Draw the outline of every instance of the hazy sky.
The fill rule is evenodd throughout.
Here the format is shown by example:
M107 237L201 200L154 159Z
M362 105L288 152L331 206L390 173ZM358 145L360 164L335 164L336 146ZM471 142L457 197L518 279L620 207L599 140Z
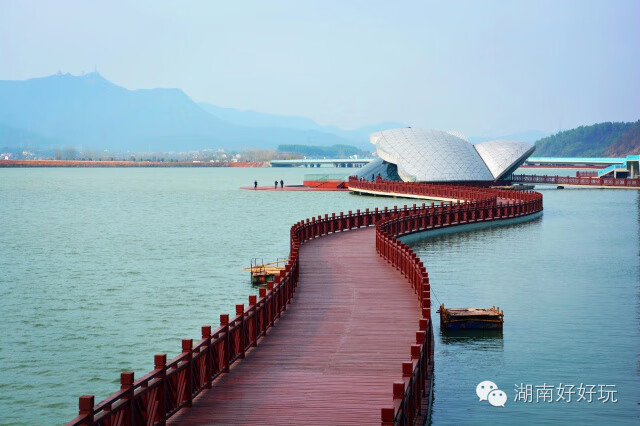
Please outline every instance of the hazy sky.
M603 121L634 121L640 119L640 1L408 1L191 1L120 2L0 0L0 79L26 79L63 71L75 74L92 71L96 64L101 75L126 88L178 87L195 100L228 107L310 117L322 124L333 124L347 128L384 121L398 121L417 127L460 130L470 136L499 135L531 129L550 131Z

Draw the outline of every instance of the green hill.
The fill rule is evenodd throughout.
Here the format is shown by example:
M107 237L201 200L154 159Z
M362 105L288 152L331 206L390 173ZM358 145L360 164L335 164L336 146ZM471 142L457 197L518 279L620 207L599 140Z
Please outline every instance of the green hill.
M640 150L640 121L635 123L613 122L600 123L588 126L583 126L570 130L563 131L537 141L534 156L543 157L587 157L610 156L624 156L630 154L637 154Z
M620 157L632 154L640 154L640 120L632 124L631 128L618 137L604 155L614 157Z

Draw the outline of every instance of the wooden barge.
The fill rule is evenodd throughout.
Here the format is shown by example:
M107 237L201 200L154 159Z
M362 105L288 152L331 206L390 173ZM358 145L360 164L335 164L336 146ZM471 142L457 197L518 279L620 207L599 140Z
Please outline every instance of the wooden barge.
M494 306L488 309L484 308L471 307L467 308L445 308L443 303L437 311L440 315L441 329L446 331L463 330L503 330L504 315L502 311Z

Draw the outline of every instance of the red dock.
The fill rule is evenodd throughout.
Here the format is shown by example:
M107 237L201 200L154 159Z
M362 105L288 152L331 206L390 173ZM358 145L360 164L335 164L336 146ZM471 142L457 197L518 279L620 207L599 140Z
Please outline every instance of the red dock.
M393 382L402 377L402 362L411 359L410 347L414 343L422 314L413 291L396 270L376 253L374 228L364 228L315 239L302 246L300 252L300 275L295 300L262 344L197 400L190 409L181 411L175 418L175 422L187 424L231 423L326 424L346 423L367 424L380 423L380 408L390 405Z
M254 188L253 186L241 187L240 189L246 190L267 191L275 191L279 192L284 191L349 191L349 189L345 187L339 187L335 186L331 187L313 187L302 185L286 185L282 188L273 186L259 186Z

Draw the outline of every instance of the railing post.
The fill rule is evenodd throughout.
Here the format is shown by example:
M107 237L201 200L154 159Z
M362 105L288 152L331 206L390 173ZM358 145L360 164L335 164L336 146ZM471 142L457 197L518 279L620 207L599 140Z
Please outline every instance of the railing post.
M264 288L260 288L259 291L259 296L262 301L262 308L260 311L260 321L262 326L260 330L260 333L264 332L266 336L266 332L268 321L268 316L267 318L268 309L266 301L266 289Z
M417 345L411 345L411 356L412 360L416 360L419 366L420 374L418 378L419 380L418 389L420 390L421 396L425 396L427 373L427 369L424 363L425 359L421 359L422 350L423 346L415 344Z
M127 391L124 398L127 400L128 410L128 418L125 419L125 422L132 426L136 424L135 419L135 412L134 389L134 372L121 372L121 391Z
M239 355L241 359L245 357L246 339L245 321L244 312L244 304L236 304L236 316L240 316L240 331L238 337L241 351Z
M395 411L393 407L389 408L382 408L381 411L381 426L393 426L395 422Z
M94 404L95 400L93 395L83 395L79 397L79 416L87 416L89 426L94 424Z
M267 282L267 289L269 293L270 296L268 304L269 304L268 317L268 321L269 327L273 326L275 319L275 305L274 307L275 302L274 291L273 292L274 287L273 282L269 282L268 284Z
M424 286L423 288L422 295L422 307L430 307L430 289L428 286Z
M405 382L403 381L394 381L393 384L393 399L400 399L400 400L404 399L405 387Z
M223 344L225 349L223 354L224 358L223 363L224 367L222 370L225 372L229 372L230 359L231 349L230 347L231 339L229 335L229 314L220 314L220 326L223 327L224 338L224 342Z
M191 407L192 405L193 387L192 380L193 374L192 353L193 343L193 339L182 339L182 353L186 355L186 361L187 365L185 369L186 373L185 380L185 384L184 384L186 392L185 392L187 397L186 406Z
M249 295L249 306L253 308L253 329L254 331L251 337L251 346L257 346L257 341L259 332L258 329L258 323L257 300L257 295Z
M159 407L158 412L154 421L161 424L165 424L167 419L166 395L166 354L156 354L154 357L154 370L161 370L158 374L158 380L160 381L158 395L158 401Z
M211 389L211 381L213 361L213 350L211 342L211 326L207 325L202 326L201 333L202 331L202 339L206 339L206 349L205 380L205 384L207 389Z

